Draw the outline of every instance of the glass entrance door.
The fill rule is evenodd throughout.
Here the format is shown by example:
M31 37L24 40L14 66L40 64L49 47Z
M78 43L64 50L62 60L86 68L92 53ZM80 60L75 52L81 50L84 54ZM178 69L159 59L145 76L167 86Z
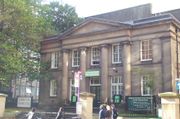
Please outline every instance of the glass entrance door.
M100 105L101 93L100 94L101 90L101 87L99 77L95 77L97 78L91 78L90 81L90 92L95 94L94 101L93 102L93 106L99 106Z

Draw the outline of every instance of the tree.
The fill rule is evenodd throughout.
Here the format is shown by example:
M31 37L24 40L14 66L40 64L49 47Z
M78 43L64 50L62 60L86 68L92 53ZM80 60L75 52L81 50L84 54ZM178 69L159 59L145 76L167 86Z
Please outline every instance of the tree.
M40 1L34 0L1 0L0 3L0 78L1 82L7 81L8 79L12 79L12 77L19 73L25 73L29 71L30 69L34 70L39 65L36 61L40 60L38 58L36 59L32 59L31 56L34 53L39 52L39 43L42 38L43 34L49 34L51 31L47 25L45 19L38 14L39 7L40 5Z
M0 83L8 81L13 78L18 74L27 75L31 80L41 77L39 73L39 69L45 63L40 63L39 57L40 45L40 41L43 37L56 34L64 31L73 26L77 24L80 20L75 12L74 8L68 5L59 5L58 1L47 5L41 4L41 0L0 0Z
M70 6L66 4L64 5L60 5L59 2L52 2L49 4L42 5L41 9L42 10L38 13L42 16L49 22L47 23L51 23L51 24L54 28L57 33L61 33L72 27L76 25L80 22L82 21L82 19L78 17L77 13L75 12L75 8Z

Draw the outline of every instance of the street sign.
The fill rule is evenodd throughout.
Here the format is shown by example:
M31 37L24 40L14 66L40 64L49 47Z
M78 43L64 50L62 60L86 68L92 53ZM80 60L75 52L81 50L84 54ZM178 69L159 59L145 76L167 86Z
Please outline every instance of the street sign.
M176 84L176 89L179 90L180 90L180 81L177 81Z

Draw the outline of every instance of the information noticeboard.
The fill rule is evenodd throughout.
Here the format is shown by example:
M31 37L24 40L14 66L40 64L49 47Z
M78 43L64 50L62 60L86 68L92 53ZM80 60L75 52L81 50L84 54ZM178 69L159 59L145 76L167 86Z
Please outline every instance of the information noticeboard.
M31 106L32 99L31 101L32 98L29 96L24 96L26 97L18 97L17 102L17 107L30 108Z
M150 111L154 109L154 103L155 105L154 98L153 96L128 96L127 98L126 96L127 106L127 107L129 111Z

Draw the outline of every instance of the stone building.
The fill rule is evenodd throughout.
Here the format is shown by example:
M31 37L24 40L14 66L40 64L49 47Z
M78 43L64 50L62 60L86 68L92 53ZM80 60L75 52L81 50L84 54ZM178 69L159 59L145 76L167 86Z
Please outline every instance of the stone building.
M176 92L175 80L179 75L179 39L178 33L180 26L180 11L179 9L156 14L151 14L151 5L149 4L134 7L112 12L89 17L87 18L81 23L62 34L44 39L41 43L41 60L45 62L50 62L51 65L50 70L53 76L53 78L46 80L41 79L40 84L40 105L43 106L61 104L59 103L70 101L72 95L76 94L74 75L79 71L82 75L82 80L80 80L80 92L88 92L95 93L95 102L103 102L108 98L112 99L113 95L118 94L122 95L124 97L134 95L132 96L140 95L144 96L149 95L157 95L158 93L170 91Z

